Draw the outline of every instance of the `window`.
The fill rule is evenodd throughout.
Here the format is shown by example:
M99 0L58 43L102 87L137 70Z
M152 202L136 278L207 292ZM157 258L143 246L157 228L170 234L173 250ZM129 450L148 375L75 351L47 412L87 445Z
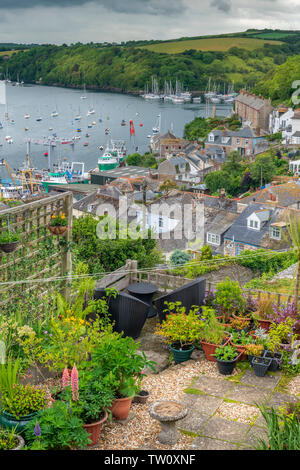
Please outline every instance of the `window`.
M249 144L249 140L247 138L245 141L245 145L248 145Z
M280 240L281 238L281 230L277 227L270 227L270 238Z
M240 139L238 138L236 138L236 143L239 144L240 143Z
M260 228L259 229L259 224L257 220L252 219L248 219L248 228L253 228L251 229L259 230Z
M215 234L211 233L207 233L207 242L215 245L220 245L220 235Z
M211 134L209 136L209 141L214 142L214 136L215 135Z
M160 215L159 217L159 227L162 228L163 226L163 219Z

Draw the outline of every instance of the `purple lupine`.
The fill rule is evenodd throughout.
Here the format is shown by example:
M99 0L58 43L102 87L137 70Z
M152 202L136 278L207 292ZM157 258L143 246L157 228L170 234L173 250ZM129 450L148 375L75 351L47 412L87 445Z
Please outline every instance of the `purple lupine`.
M36 437L40 437L41 435L41 429L38 422L36 422L34 430L34 433Z

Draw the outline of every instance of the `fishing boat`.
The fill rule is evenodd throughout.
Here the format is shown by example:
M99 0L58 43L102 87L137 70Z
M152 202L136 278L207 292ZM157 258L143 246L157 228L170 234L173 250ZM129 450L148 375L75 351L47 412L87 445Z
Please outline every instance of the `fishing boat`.
M119 166L125 161L127 152L125 141L121 140L111 140L110 145L107 146L103 155L98 157L98 166L99 170L104 171L108 170L113 169Z
M110 149L106 149L103 155L98 157L98 167L100 171L105 171L110 170L116 168L119 164L117 157L110 152Z
M71 164L67 162L62 162L58 164L53 164L53 170L49 172L48 171L43 173L42 179L41 183L43 184L46 193L48 193L49 186L57 185L61 185L81 183L88 184L88 174L84 170L84 162L72 162Z

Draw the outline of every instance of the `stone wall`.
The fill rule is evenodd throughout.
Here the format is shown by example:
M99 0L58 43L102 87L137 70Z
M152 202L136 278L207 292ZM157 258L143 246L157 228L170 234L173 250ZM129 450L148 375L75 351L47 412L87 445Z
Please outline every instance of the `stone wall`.
M207 281L206 289L208 286L209 282L215 285L220 282L224 280L228 275L231 281L237 281L240 283L241 287L255 277L255 273L250 269L246 267L236 264L231 264L221 268L217 271L213 271L203 275Z

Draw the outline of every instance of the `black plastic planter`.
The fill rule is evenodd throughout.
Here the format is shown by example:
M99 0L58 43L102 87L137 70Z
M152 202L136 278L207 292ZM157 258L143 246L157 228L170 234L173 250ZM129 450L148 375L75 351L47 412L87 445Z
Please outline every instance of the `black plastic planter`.
M218 369L220 374L225 375L231 375L235 367L237 359L238 359L238 354L237 356L234 360L230 361L223 361L217 358L216 357L217 365Z
M266 358L271 358L271 363L268 370L272 372L276 372L280 367L280 364L282 360L282 353L274 353L274 358L273 355L270 351L265 351L264 356Z
M269 358L263 357L253 356L252 360L252 364L254 371L255 375L259 377L264 377L269 368L269 367L271 363L271 359Z

